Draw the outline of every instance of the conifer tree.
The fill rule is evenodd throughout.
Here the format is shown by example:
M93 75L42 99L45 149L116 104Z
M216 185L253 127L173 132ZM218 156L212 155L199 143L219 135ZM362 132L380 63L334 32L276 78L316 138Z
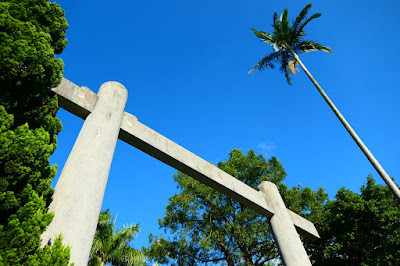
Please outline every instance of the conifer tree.
M67 42L65 38L65 31L68 27L63 10L56 3L51 3L46 0L9 0L0 2L0 165L0 265L67 265L69 258L69 250L61 245L60 237L52 247L41 248L41 234L52 219L53 215L46 212L52 193L51 183L56 173L56 166L50 166L49 158L56 147L56 135L61 131L61 123L55 116L58 109L57 96L48 89L58 85L62 79L63 64L61 59L56 59L54 55L62 52Z

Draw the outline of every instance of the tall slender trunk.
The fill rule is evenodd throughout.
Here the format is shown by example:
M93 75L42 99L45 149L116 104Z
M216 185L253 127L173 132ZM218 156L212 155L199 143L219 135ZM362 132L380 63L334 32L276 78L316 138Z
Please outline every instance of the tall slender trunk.
M300 65L314 85L331 108L346 129L365 155L381 177L389 187L397 198L400 200L400 191L398 187L389 176L373 155L359 137L333 103L305 66L300 59L296 53L293 53L296 60Z

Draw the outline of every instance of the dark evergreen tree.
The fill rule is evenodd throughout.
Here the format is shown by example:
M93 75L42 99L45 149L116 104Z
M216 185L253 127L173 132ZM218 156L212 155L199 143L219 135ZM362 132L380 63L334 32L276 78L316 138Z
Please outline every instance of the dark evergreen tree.
M57 96L48 89L58 85L62 79L63 64L60 59L56 59L54 55L62 52L67 42L65 38L65 31L68 26L62 9L56 3L51 3L46 0L10 0L0 2L0 165L0 265L68 265L69 251L61 245L60 239L51 247L40 248L40 235L52 219L52 214L47 214L47 208L52 192L50 185L56 173L56 166L49 166L49 158L56 147L56 135L61 129L61 123L55 116L58 109Z

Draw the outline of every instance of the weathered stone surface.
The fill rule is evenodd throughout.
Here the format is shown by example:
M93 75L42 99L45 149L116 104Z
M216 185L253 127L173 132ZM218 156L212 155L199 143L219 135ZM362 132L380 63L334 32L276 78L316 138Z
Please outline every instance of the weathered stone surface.
M265 201L263 196L257 191L224 172L218 168L204 160L148 127L139 122L134 115L124 112L119 135L120 139L178 170L183 172L244 204L253 209L268 217L272 216L273 212L270 206ZM61 107L78 116L82 117L82 113L92 113L93 107L97 100L97 95L86 87L80 87L65 79L57 88L51 89L63 97L60 101ZM300 216L288 210L292 220L298 232L312 240L319 238L319 234L312 223Z
M53 197L53 202L50 206L50 211L55 211L55 218L47 230L42 236L43 244L53 240L62 232L66 243L72 244L71 259L78 265L85 265L89 256L90 248L94 235L117 138L122 140L161 161L190 176L249 207L270 219L281 254L286 265L310 265L307 255L297 234L296 230L301 234L311 239L319 238L319 234L312 223L286 208L275 185L270 182L263 182L259 187L261 191L257 191L165 137L139 122L136 117L123 111L128 93L121 84L114 82L104 83L97 96L91 90L85 87L80 87L63 78L62 82L58 87L53 89L59 96L60 106L70 112L86 120L72 151L62 172Z
M120 139L137 148L159 160L190 176L251 208L269 218L273 215L273 209L259 192L247 185L182 147L146 126L141 123L132 115L125 113L121 124ZM301 234L312 239L319 238L318 232L312 223L300 216L288 210L289 214Z
M67 90L70 95L65 97L77 102L76 106L69 105L73 109L80 104L89 111L93 111L87 117L57 183L49 210L55 212L55 216L52 222L42 236L43 245L53 241L61 232L65 243L71 245L71 262L78 266L87 264L100 211L119 132L127 97L127 90L120 84L116 82L108 82L102 85L97 96L87 91L88 89L68 85ZM82 114L82 108L78 107L78 112Z
M86 87L80 87L75 84L64 78L58 87L51 89L58 94L59 101L59 105L64 109L70 112L79 117L84 119L92 112L97 101L99 97L92 91Z
M267 202L273 209L273 215L269 220L281 257L283 264L287 266L311 266L311 263L295 228L290 215L286 208L282 198L275 184L268 181L263 181L258 188L263 194Z

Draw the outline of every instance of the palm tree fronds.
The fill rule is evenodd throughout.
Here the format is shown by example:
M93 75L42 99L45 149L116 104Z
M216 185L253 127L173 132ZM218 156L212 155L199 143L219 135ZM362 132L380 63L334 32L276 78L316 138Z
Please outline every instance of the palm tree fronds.
M295 21L293 24L293 27L296 31L300 24L307 16L312 6L312 3L309 3L309 4L305 6L301 12L300 12Z
M273 20L273 25L275 25L277 23L278 19L278 15L275 11L274 13Z
M121 249L116 252L113 257L110 261L112 265L129 265L136 266L147 265L145 262L145 257L143 253L137 250L133 249L125 248L126 249Z
M103 265L110 262L113 265L145 265L145 256L139 251L132 248L130 244L134 238L139 232L139 226L135 224L123 227L117 230L115 228L115 219L110 215L109 210L101 211L90 255L89 265Z
M274 52L262 58L249 72L250 74L256 70L263 70L269 68L274 68L274 61L280 64L280 70L285 76L288 83L291 84L291 75L295 74L299 70L295 67L297 62L295 59L296 54L298 54L313 51L322 51L330 53L333 52L331 48L310 40L302 40L305 35L304 28L309 22L321 16L321 13L316 13L309 17L308 16L313 3L309 3L302 10L293 23L289 23L288 18L288 9L284 9L279 18L277 13L275 11L273 19L274 23L273 26L274 30L273 35L265 32L252 29L255 35L264 42L273 47Z
M316 13L303 22L302 22L306 17L312 5L308 4L302 11L296 19L294 24L290 25L287 21L287 9L284 10L281 15L280 20L276 20L276 15L274 15L274 34L270 36L269 44L272 44L275 50L274 54L279 53L279 61L281 64L280 71L284 73L288 83L291 84L290 75L295 73L294 63L289 60L295 58L320 93L341 122L374 167L385 182L390 188L394 194L395 197L400 200L400 191L398 187L382 167L344 118L336 107L301 61L297 54L312 51L322 51L332 53L332 49L310 40L302 41L302 37L305 37L304 27L312 20L321 16L321 13ZM271 61L270 57L266 55L252 70L251 68L250 73L255 69L261 70L271 65Z
M280 32L282 33L287 32L290 28L290 27L288 19L288 10L289 9L285 8L281 15L280 20L279 18Z
M99 216L99 220L98 223L103 225L104 224L110 223L109 222L114 220L112 216L110 215L109 210L109 209L102 211Z
M304 33L303 30L306 25L312 20L318 18L322 15L321 13L317 13L315 14L314 14L309 18L301 24L297 30L297 33L301 35L305 34Z
M259 61L258 64L253 67L249 72L249 74L253 73L255 69L256 70L263 70L267 68L269 68L273 69L274 67L273 61L277 60L279 57L279 52L274 52L276 53L272 53L266 56Z
M136 224L132 224L131 226L127 226L120 229L114 233L115 245L116 246L122 246L127 245L136 237L140 230L138 225Z
M287 52L286 54L282 54L280 58L281 65L280 70L285 76L289 85L292 85L291 80L291 74L290 70L288 66L290 59L290 58Z
M301 42L299 48L302 53L304 53L314 51L323 51L329 53L333 53L333 51L332 49L317 42L309 40L308 40Z
M280 22L285 21L289 20L287 19L288 15L288 10L289 9L285 8L281 15L279 20Z
M261 39L261 41L265 42L271 45L272 44L275 42L273 37L272 35L265 32L254 30L256 29L251 28L251 29L257 37Z

